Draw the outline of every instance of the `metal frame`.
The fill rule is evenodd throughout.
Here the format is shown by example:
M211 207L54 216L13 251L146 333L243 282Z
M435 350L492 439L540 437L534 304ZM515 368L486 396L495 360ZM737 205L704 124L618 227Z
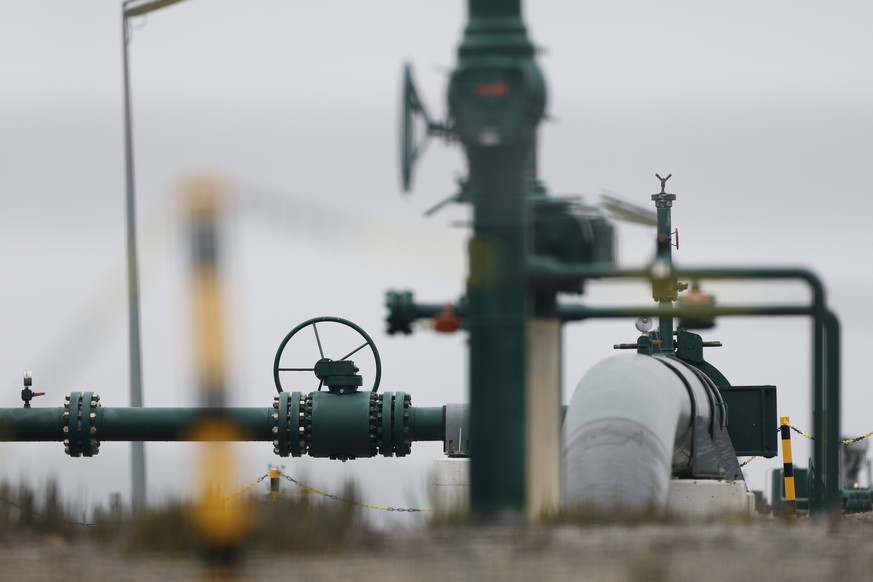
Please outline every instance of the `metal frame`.
M840 502L839 475L840 411L841 394L840 381L840 328L837 316L826 307L824 285L813 272L800 268L754 268L696 269L676 269L671 272L670 277L704 280L796 280L806 284L813 295L808 305L718 306L683 306L589 307L581 305L558 305L555 310L564 321L603 318L648 316L657 317L774 316L805 316L813 319L813 380L812 395L813 431L814 438L812 465L814 472L810 508L812 512L825 512ZM564 265L549 259L538 257L529 259L528 267L530 278L539 281L574 279L643 279L652 277L650 271L621 269L609 267Z

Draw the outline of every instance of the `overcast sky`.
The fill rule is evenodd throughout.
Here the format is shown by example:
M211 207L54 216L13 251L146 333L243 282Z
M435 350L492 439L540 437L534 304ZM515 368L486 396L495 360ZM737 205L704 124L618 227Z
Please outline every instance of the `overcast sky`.
M400 77L403 62L413 61L420 94L434 116L444 116L446 83L465 20L465 3L430 0L298 2L271 0L190 0L136 21L130 48L141 264L145 403L149 406L195 405L185 262L178 201L183 180L204 169L225 177L245 202L228 220L226 272L232 404L268 407L273 395L272 358L284 334L304 318L328 314L352 318L372 334L383 356L383 389L410 391L414 405L431 406L467 400L464 338L419 331L410 338L384 336L383 292L390 288L412 288L423 301L453 301L463 290L465 229L451 225L468 217L466 209L454 206L427 220L422 212L455 190L455 179L466 172L460 149L432 142L418 165L413 195L400 194L397 144ZM873 8L861 1L732 3L540 0L526 3L526 19L548 83L550 120L541 129L541 173L552 193L582 195L592 203L603 188L644 206L658 186L653 173L674 173L668 189L678 195L672 221L681 233L680 265L798 265L812 268L825 280L830 304L843 321L843 428L851 436L873 430L864 346L873 320L873 292L870 170L873 159L873 38L869 33ZM120 3L48 0L0 1L0 289L0 406L18 407L21 370L33 369L36 388L49 393L35 404L55 407L70 390L97 390L107 407L129 404L123 246L124 199ZM810 323L800 320L727 320L704 336L726 344L707 357L735 384L777 384L780 413L810 431ZM16 481L59 475L84 502L104 502L109 491L129 491L128 444L106 442L95 459L67 459L59 443L0 446L0 476ZM416 444L409 460L285 461L286 471L338 489L343 475L358 478L373 504L423 503L428 462L441 454L441 446ZM631 322L571 324L565 332L565 402L585 369L637 335ZM147 445L150 495L190 491L196 480L188 467L197 450L192 445ZM807 299L800 286L712 286L724 303ZM619 230L622 263L640 266L653 256L652 231L622 224ZM240 446L242 485L278 462L267 443ZM595 287L583 300L639 304L649 300L645 287ZM749 465L750 484L758 489L777 459ZM796 458L804 461L809 451L798 443ZM281 201L268 207L258 191Z

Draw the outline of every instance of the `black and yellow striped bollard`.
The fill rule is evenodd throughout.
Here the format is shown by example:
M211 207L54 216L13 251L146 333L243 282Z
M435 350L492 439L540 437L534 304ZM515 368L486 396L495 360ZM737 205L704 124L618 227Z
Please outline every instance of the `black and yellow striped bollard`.
M280 469L271 467L268 472L268 475L270 479L270 492L269 499L270 503L274 503L279 500L280 492L280 477L283 475Z
M792 454L790 432L790 421L788 416L780 417L780 428L782 441L783 463L783 472L785 495L785 504L786 506L785 517L789 519L794 519L797 517L795 484L794 479Z

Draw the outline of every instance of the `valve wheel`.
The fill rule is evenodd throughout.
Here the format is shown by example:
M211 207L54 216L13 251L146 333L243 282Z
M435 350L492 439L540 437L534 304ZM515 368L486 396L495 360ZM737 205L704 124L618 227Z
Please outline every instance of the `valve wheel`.
M381 378L381 358L373 340L360 326L346 319L332 316L321 316L304 321L291 330L280 343L274 360L273 373L276 388L279 394L284 392L280 377L280 372L310 372L315 373L315 367L304 368L288 367L280 367L280 360L289 341L300 331L310 326L312 326L321 360L327 360L318 330L317 323L331 323L340 324L356 331L365 341L359 346L336 361L344 361L364 348L369 347L375 362L375 374L371 392L376 392L379 386ZM318 386L319 391L323 383L323 379Z

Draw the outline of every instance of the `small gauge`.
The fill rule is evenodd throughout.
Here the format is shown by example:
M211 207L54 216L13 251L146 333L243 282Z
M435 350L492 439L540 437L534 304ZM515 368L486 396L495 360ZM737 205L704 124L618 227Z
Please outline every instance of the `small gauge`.
M635 324L636 329L642 333L647 333L653 329L653 323L651 318L647 316L643 316L638 318Z

